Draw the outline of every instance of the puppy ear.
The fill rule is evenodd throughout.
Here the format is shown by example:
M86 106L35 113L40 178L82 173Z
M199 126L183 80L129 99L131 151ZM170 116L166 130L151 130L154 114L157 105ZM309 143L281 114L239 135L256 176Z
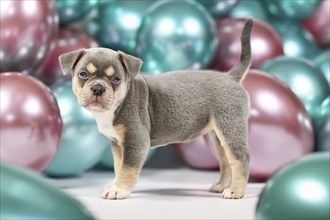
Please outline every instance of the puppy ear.
M118 50L119 59L122 63L125 69L125 70L130 76L135 77L139 72L141 68L143 62L139 58L123 53L125 52L119 51Z
M81 58L85 53L85 49L79 49L79 50L68 53L63 54L59 56L59 59L60 65L63 71L64 76L65 75L72 71L72 70L76 65Z

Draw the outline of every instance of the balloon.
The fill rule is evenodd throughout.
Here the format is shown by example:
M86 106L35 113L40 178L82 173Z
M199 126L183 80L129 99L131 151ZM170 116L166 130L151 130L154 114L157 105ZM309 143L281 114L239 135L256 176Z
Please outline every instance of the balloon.
M330 158L329 153L315 153L304 157L288 165L279 171L267 181L266 185L259 199L256 211L256 219L309 219L329 219L329 199L330 189L329 191L330 177L329 167Z
M197 0L198 2L202 4L213 17L217 18L225 16L236 6L239 1L240 0Z
M104 167L111 169L115 168L114 167L114 164L112 152L111 148L107 148L103 156L100 161L100 164ZM146 160L144 164L147 164L148 162L153 156L157 150L156 148L151 148L148 153Z
M265 179L271 176L277 169L309 152L313 151L314 143L314 135L310 119L303 105L295 94L283 83L272 76L257 70L250 70L243 82L243 86L247 91L250 97L249 138L249 147L251 156L250 169L250 175L256 179Z
M28 1L0 1L0 25L1 29L0 36L0 49L1 53L0 58L0 72L7 72L14 71L28 73L32 73L43 60L53 41L56 36L57 32L58 18L54 1L51 0L47 1L32 0Z
M284 51L284 55L292 57L306 57L311 59L315 57L320 54L321 50L317 45L313 37L310 33L306 31L298 24L293 22L288 22L283 21L279 22L272 22L272 25L280 34L282 38Z
M213 56L217 43L215 35L215 25L213 19L205 9L201 5L196 2L176 1L161 1L156 3L147 10L137 35L137 54L144 62L142 67L142 71L148 73L159 73L179 69L192 68L196 69L204 67L210 62Z
M240 0L237 5L230 11L229 15L230 17L243 18L248 18L252 17L260 20L267 21L269 20L269 16L268 12L260 0L251 0L245 1L247 0Z
M62 25L68 24L82 19L88 15L92 10L93 9L97 7L99 0L83 0L85 1L77 0L58 0L56 1L56 5L59 15L59 20Z
M315 129L317 129L322 122L326 117L330 116L330 94L322 103L320 106L315 106L314 126Z
M100 160L109 144L110 146L108 139L101 135L98 131L95 120L90 113L79 105L75 96L72 91L72 81L64 81L64 82L57 84L52 87L52 90L59 104L63 121L63 127L62 140L59 149L51 162L44 172L49 176L58 177L64 177L76 175L92 167Z
M219 167L219 162L216 157L213 150L213 146L211 142L210 137L207 135L206 135L198 137L190 142L186 143L175 144L175 146L179 153L182 157L185 162L190 166L194 168L203 169L218 169Z
M330 114L329 116L325 118L319 127L317 131L317 150L320 151L330 151Z
M35 76L41 80L48 85L52 85L58 83L62 81L71 79L71 73L64 76L61 68L59 62L58 58L61 54L71 52L78 49L83 48L97 47L99 45L91 37L82 30L76 28L70 27L64 27L59 30L59 35L55 42L55 46L53 50L49 51L45 60L41 65L36 72Z
M88 220L95 219L86 209L82 204L46 181L39 175L29 170L9 164L4 163L0 163L1 173L1 184L0 191L1 195L0 200L0 219L84 219Z
M330 9L329 11L330 5L330 1L328 0L323 0L323 1L318 9L314 12L312 16L308 17L307 19L303 21L303 25L315 38L319 45L325 47L329 47L330 45Z
M326 50L328 51L325 51L319 55L314 59L315 63L321 68L323 74L326 78L328 82L328 83L330 87L330 50Z
M219 44L214 58L211 67L216 69L220 71L227 71L239 62L240 58L241 50L241 40L240 40L243 27L246 19L229 18L225 19L217 20L217 35L219 40ZM282 45L281 38L277 32L268 24L258 19L254 19L254 24L253 29L251 34L252 56L252 62L251 66L254 67L258 66L262 63L272 58L283 54L283 50Z
M282 56L269 61L263 64L260 69L271 74L272 75L277 77L288 85L293 92L298 96L303 103L306 109L314 120L317 115L317 106L320 106L322 102L330 93L330 88L324 76L321 71L314 63L307 59Z
M39 171L42 171L49 163L56 152L60 142L62 126L62 122L58 106L56 101L50 90L43 84L32 76L15 73L2 73L0 76L1 87L0 85L0 121L1 127L0 131L1 161L7 161Z
M271 15L278 19L287 20L302 20L313 14L319 6L320 6L321 2L320 0L309 0L305 1L297 0L284 1L272 0L264 0L263 2Z
M94 36L102 46L110 48L116 50L120 50L130 54L135 54L136 42L136 38L137 32L141 24L142 20L144 14L148 8L155 1L151 0L136 1L126 0L122 0L120 1L113 1L105 2L99 9L97 16L94 20L99 24L98 30Z

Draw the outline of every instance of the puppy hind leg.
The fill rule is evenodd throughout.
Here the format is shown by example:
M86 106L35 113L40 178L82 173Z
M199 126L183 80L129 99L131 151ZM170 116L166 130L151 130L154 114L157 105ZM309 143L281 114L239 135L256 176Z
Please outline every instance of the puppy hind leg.
M227 188L230 186L232 177L231 168L225 153L224 149L221 145L220 141L216 135L214 131L213 130L210 134L211 139L215 150L217 154L217 157L219 161L220 173L220 177L219 181L212 185L210 189L208 190L211 192L217 193L221 193Z

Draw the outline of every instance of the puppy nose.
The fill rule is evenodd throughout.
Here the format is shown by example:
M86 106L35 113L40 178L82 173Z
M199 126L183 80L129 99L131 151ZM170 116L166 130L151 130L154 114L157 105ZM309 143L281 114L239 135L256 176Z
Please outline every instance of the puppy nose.
M95 84L97 85L93 85L91 88L92 91L95 96L102 96L102 95L105 91L104 85L103 87L101 84Z

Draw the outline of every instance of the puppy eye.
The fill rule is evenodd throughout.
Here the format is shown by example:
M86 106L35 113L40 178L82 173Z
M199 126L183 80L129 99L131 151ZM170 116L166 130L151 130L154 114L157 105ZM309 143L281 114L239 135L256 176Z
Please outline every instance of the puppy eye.
M83 79L87 79L89 75L88 73L83 71L84 72L80 72L79 74L79 78L80 77Z
M111 77L111 82L115 84L118 84L121 80L122 79L118 76L115 76Z

